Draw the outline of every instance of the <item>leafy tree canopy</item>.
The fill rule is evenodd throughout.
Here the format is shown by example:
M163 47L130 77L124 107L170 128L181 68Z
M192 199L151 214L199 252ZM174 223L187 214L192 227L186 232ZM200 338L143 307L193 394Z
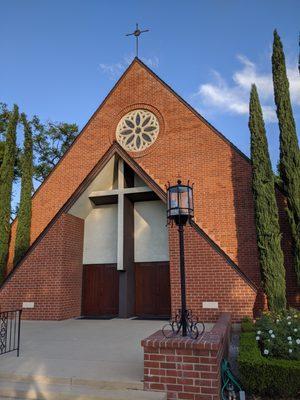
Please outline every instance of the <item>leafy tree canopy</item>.
M76 124L60 123L47 122L44 125L36 115L31 122L34 129L33 143L35 154L35 164L34 171L35 179L41 182L44 180L66 151L70 146L78 134L78 127Z
M72 124L61 122L55 123L50 121L43 124L38 117L34 116L31 121L29 120L28 122L32 128L33 132L34 167L34 178L41 183L47 176L63 155L70 146L78 134L78 127L76 124ZM1 166L4 153L6 132L8 120L11 112L5 103L0 103L0 166ZM15 169L15 180L20 178L20 167L21 149L17 148L17 153Z

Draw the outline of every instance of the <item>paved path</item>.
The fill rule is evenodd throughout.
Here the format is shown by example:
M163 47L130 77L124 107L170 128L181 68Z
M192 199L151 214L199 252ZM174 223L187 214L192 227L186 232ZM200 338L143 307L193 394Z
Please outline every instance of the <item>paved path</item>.
M0 358L0 374L12 373L16 375L40 375L61 378L76 378L106 381L129 381L133 382L140 381L143 376L143 352L139 342L163 326L164 321L145 321L122 319L113 319L111 320L69 320L57 322L51 321L23 321L21 331L21 350L19 359L14 352Z

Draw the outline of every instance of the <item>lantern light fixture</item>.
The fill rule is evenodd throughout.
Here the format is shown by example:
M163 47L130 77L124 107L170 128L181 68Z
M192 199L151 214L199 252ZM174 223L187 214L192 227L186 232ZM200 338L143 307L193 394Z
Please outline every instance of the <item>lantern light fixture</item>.
M169 221L174 221L176 225L184 225L191 220L194 216L193 191L193 186L189 185L189 180L186 185L182 184L181 180L177 180L177 185L170 186L170 183L167 189L167 217Z

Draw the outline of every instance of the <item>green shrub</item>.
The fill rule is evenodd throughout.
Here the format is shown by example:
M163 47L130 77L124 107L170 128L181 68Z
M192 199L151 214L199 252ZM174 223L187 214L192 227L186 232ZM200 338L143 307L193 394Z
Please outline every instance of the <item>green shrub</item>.
M251 332L255 331L255 326L253 320L249 317L244 317L241 322L241 328L242 332Z
M270 357L289 359L300 360L300 313L295 310L285 310L275 314L273 313L264 314L256 323L256 339L263 355Z
M264 396L265 395L273 397L274 396L296 396L300 390L300 361L280 359L265 357L262 355L255 339L255 334L252 332L241 333L238 361L239 365L240 380L246 392Z

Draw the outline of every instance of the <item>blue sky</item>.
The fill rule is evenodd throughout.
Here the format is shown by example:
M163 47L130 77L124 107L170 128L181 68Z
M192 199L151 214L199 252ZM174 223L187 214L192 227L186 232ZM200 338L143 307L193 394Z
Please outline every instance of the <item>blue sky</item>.
M44 120L76 122L81 129L128 65L134 54L134 40L125 36L139 22L141 27L151 29L141 39L140 58L245 153L249 155L248 107L249 87L252 82L256 82L264 109L271 156L274 166L278 157L278 130L274 110L270 63L273 29L277 28L283 42L288 65L296 124L300 127L300 79L297 68L300 0L242 0L186 1L164 0L125 0L42 0L1 0L0 46L1 50L0 71L0 100L11 105L15 102L30 116L36 114Z

